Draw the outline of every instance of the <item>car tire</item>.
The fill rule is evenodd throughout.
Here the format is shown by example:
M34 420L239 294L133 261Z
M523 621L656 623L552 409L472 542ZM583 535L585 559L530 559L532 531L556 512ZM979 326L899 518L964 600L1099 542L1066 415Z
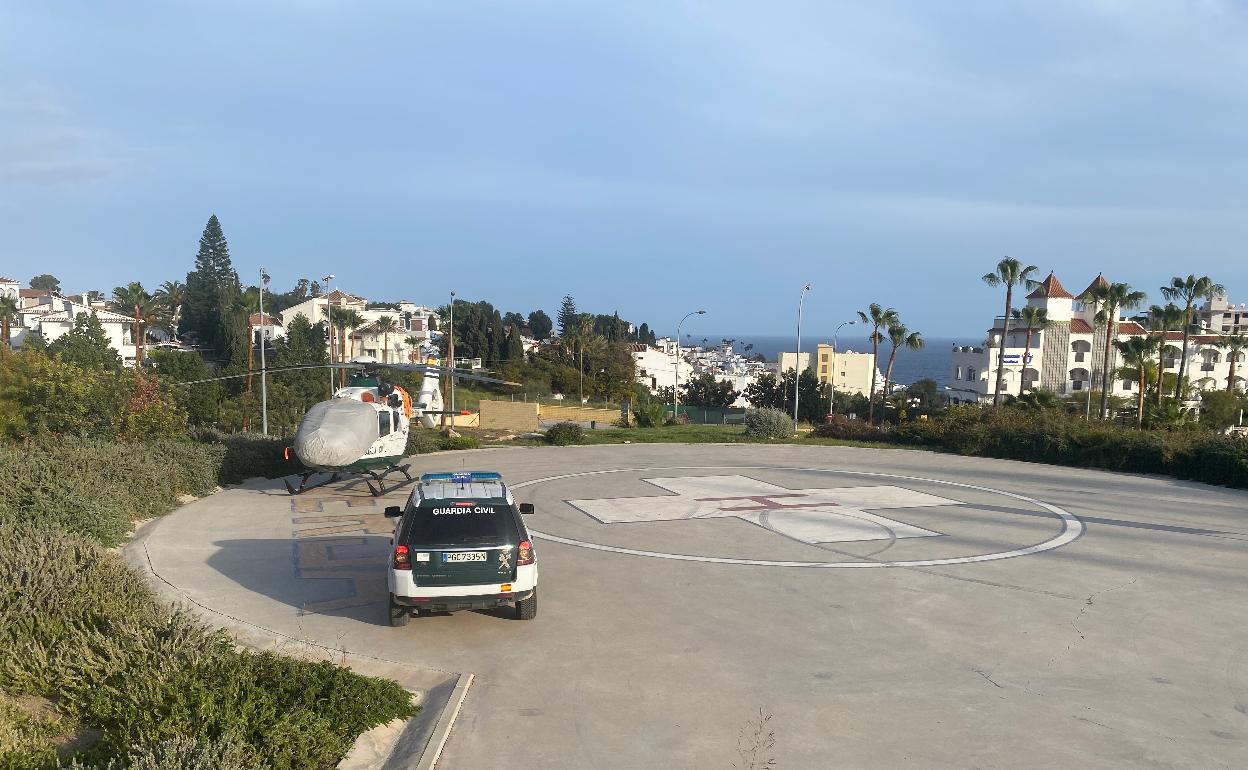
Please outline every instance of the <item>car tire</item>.
M391 593L389 603L389 624L393 627L399 627L407 625L410 619L411 615L409 608L396 604Z
M520 600L516 602L516 617L520 620L530 620L536 617L537 611L537 593L535 588L532 593L528 598Z

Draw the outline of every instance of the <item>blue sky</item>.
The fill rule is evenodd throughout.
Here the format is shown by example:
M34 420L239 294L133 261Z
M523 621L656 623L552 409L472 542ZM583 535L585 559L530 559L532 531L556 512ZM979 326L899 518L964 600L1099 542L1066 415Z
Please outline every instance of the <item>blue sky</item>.
M619 313L669 333L688 309L707 308L693 332L781 334L792 330L801 283L815 284L806 306L807 334L819 337L871 300L896 306L910 326L933 336L981 334L1001 298L977 279L1005 254L1053 270L1076 292L1099 271L1150 292L1175 273L1208 273L1228 286L1235 302L1248 299L1248 5L1241 0L1038 0L1034 2L494 2L8 2L0 7L0 272L23 280L48 269L71 291L185 277L207 215L217 212L245 279L265 264L282 290L299 277L336 273L343 288L372 297L440 303L451 288L509 310L554 309L571 292L584 310Z

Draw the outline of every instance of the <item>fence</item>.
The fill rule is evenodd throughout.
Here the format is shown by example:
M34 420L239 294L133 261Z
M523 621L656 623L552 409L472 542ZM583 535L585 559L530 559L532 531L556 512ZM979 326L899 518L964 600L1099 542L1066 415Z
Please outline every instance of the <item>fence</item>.
M693 406L683 404L679 405L679 413L689 424L714 424L718 425L743 424L746 411L744 408L716 408ZM672 413L675 408L672 404L664 406L668 413Z

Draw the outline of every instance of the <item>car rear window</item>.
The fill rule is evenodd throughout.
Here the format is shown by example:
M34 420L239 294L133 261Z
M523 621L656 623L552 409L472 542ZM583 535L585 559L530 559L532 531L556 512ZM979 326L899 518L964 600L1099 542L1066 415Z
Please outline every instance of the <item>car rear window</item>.
M497 545L516 542L518 534L513 513L506 501L465 501L445 500L423 502L419 507L409 510L406 543L410 546Z

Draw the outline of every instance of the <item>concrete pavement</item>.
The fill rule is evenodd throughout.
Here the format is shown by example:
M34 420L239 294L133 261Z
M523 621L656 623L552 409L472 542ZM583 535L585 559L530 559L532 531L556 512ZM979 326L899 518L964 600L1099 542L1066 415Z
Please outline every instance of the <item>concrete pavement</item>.
M540 597L538 619L521 624L500 611L421 617L400 630L386 626L384 568L390 527L380 509L405 497L406 489L374 501L361 484L288 497L278 482L257 482L192 503L154 524L134 546L168 588L236 627L320 645L399 671L411 686L436 688L458 671L477 676L438 766L475 769L515 761L551 768L730 767L754 749L761 714L779 767L1241 767L1248 758L1248 494L1180 481L907 451L773 445L632 445L481 450L415 457L414 471L497 469L538 512L528 520L539 535Z

